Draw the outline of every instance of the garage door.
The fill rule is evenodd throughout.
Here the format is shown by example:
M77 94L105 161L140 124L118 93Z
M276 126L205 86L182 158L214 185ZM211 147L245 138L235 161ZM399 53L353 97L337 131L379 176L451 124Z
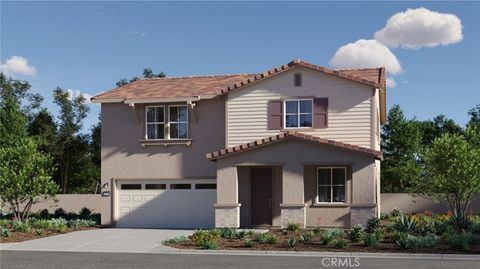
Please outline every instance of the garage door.
M214 204L216 201L216 185L215 181L184 180L170 181L123 181L116 181L117 192L116 199L116 227L123 227L154 228L209 228L214 227L215 220L214 211Z

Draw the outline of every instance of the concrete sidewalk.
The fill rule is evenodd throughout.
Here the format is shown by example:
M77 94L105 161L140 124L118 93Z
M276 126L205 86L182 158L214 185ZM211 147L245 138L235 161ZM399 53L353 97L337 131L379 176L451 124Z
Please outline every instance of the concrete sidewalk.
M161 244L164 240L181 235L189 235L194 232L191 230L140 229L119 229L107 228L105 229L100 229L80 231L49 237L42 238L18 243L8 243L0 244L0 250L42 251L96 252L115 252L138 253L146 253L153 249L160 251L176 250Z

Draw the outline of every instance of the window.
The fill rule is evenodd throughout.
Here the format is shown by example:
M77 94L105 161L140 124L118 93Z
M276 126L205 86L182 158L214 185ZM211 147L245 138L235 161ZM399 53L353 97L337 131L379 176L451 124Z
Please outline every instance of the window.
M169 106L169 119L170 139L183 139L188 138L188 106Z
M146 139L164 139L165 135L164 131L165 129L165 115L164 107L160 106L158 107L146 107Z
M294 87L301 87L302 85L302 73L295 73L294 76Z
M329 168L318 168L317 173L317 203L345 203L346 191L346 167L331 167Z
M170 184L170 189L191 189L191 184Z
M216 189L216 184L195 184L195 189Z
M284 103L285 118L284 119L285 124L284 128L307 128L312 127L312 115L313 99L299 99L297 100L285 100Z
M141 184L121 184L121 189L124 190L136 190L141 189Z
M166 184L146 184L145 187L145 189L166 189Z

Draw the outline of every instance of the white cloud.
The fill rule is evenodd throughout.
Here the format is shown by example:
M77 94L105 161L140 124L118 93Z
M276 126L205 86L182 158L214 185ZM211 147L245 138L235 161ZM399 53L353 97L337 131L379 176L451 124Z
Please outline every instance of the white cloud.
M330 65L336 68L360 68L379 67L384 66L389 74L397 74L402 72L402 68L399 61L389 48L375 40L367 40L361 39L353 43L350 43L339 48L333 57L330 61Z
M452 14L440 13L432 11L422 7L415 9L407 9L407 11L397 13L390 17L383 29L375 33L374 38L380 42L392 48L398 47L407 48L434 47L440 45L447 45L459 42L463 39L461 20L456 16Z
M142 31L133 30L129 30L127 33L130 35L137 36L141 38L144 38L146 36L146 32Z
M35 67L31 65L28 64L28 60L26 58L19 56L12 56L12 57L6 60L5 63L1 63L0 66L0 71L3 72L8 75L11 76L18 74L28 75L31 76L35 76L37 71Z
M386 80L386 84L388 88L395 88L396 86L397 85L395 80L393 80L395 79L391 77L387 77Z
M90 100L93 96L89 94L85 93L82 93L80 90L68 89L67 90L69 94L69 99L71 100L80 96L81 94L86 100L85 104L90 104L91 102L91 100Z

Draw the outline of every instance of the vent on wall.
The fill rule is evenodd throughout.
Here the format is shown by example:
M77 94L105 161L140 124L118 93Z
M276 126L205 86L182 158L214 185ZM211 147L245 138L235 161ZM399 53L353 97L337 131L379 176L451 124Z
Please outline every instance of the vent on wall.
M294 76L294 86L297 87L301 87L302 85L302 73L295 73Z

